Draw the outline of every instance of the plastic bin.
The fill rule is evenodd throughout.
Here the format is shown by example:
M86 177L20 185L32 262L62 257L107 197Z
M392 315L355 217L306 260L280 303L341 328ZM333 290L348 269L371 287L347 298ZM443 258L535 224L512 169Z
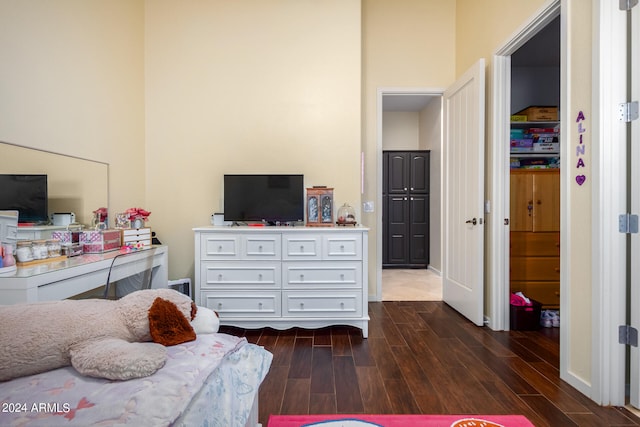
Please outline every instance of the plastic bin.
M540 321L542 304L530 298L532 305L528 306L524 306L510 305L510 330L536 330L540 328Z

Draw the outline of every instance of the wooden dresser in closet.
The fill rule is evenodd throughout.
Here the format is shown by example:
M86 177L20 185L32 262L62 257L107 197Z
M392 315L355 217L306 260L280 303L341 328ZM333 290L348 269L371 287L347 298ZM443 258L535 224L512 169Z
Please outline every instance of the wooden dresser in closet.
M558 308L560 303L559 285L560 281L560 190L558 169L520 169L511 171L510 186L510 286L512 292L522 291L525 295L543 304L544 308Z

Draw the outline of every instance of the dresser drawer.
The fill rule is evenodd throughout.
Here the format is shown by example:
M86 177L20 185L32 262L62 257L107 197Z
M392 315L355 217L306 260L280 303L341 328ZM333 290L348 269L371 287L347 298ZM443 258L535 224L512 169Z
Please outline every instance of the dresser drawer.
M283 288L294 289L314 289L318 288L329 289L360 288L363 286L362 281L362 267L361 263L353 262L332 262L324 261L322 262L287 262L283 263L283 278L282 280Z
M269 292L258 291L254 292L216 291L201 291L201 304L217 312L221 319L235 317L281 317L281 295L279 291Z
M299 291L290 290L282 292L283 308L282 317L357 317L362 315L362 293L357 291Z
M361 234L350 234L330 233L323 236L323 259L330 260L362 260L362 238Z
M206 261L201 263L201 275L202 281L200 285L201 289L221 289L225 288L240 289L279 289L281 284L281 262L267 262L245 261L224 262Z
M283 235L283 260L300 260L305 259L307 260L322 259L322 240L320 236L315 234L301 233L297 234L293 233Z
M546 307L559 307L560 303L560 285L559 281L548 281L544 282L528 281L512 281L510 285L512 292L521 292L528 297L533 299L541 303Z
M510 232L510 250L511 256L560 256L560 235L556 232Z
M281 256L281 238L280 234L271 234L262 233L254 235L250 234L242 236L242 250L241 259L267 259L280 260Z
M535 281L559 281L560 275L560 261L559 257L511 257L510 262L510 281L522 280Z
M200 259L205 260L240 259L241 249L240 241L240 236L223 233L202 233L200 241Z

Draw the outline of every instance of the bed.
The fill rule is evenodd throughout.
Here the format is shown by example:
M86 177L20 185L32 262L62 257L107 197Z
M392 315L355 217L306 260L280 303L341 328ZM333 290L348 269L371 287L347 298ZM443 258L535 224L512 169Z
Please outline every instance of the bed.
M257 414L258 390L271 365L272 354L260 347L247 342L245 338L218 333L198 335L196 340L167 348L168 358L164 366L151 376L125 381L114 381L82 376L70 366L0 383L0 426L122 426L126 425L145 426L216 426L231 427L254 426L258 425Z

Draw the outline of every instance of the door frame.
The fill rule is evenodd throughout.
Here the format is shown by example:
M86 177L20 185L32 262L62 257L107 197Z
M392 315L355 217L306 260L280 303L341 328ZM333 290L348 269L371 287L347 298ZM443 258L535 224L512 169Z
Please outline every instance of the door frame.
M504 45L494 53L492 79L493 95L492 122L489 128L489 139L492 143L491 169L492 171L491 184L493 212L491 225L488 233L490 256L490 260L488 283L492 284L490 292L490 300L489 327L494 330L509 330L510 317L509 298L509 226L504 221L510 217L510 145L511 71L511 55L515 52L560 14L560 0L555 0L539 12ZM561 93L562 106L567 98ZM561 197L561 207L566 204ZM561 92L564 86L561 81ZM561 80L565 78L562 74Z
M618 215L627 212L619 195L626 186L626 155L610 148L609 142L623 136L614 108L626 99L619 96L623 79L613 77L619 65L620 56L627 49L620 29L626 26L618 9L618 3L607 0L593 0L593 51L592 122L592 240L591 373L572 373L569 364L572 350L569 338L578 329L571 325L569 284L571 276L568 254L570 241L567 229L571 213L567 201L570 190L573 154L566 139L566 132L561 132L561 301L562 325L560 332L560 377L600 405L625 405L626 359L626 348L618 343L618 325L625 324L627 299L626 278L626 249L617 230ZM574 123L567 111L570 91L567 31L567 0L554 0L549 3L505 45L496 51L493 61L493 121L489 130L494 132L492 150L493 154L491 167L494 172L491 183L494 211L494 222L489 236L491 253L490 327L495 330L508 330L509 321L509 228L502 225L504 218L509 218L509 152L510 55L540 29L560 14L561 18L561 99L563 128Z
M376 189L376 202L377 208L375 217L378 231L376 234L376 272L375 276L376 284L376 288L375 301L382 302L382 271L383 249L383 225L382 221L383 199L383 115L383 95L389 95L412 96L427 96L442 97L444 90L443 88L428 88L416 87L412 88L392 87L381 87L377 89L376 100ZM442 152L442 134L441 132L440 142L441 154ZM441 253L443 244L441 238L440 247Z

